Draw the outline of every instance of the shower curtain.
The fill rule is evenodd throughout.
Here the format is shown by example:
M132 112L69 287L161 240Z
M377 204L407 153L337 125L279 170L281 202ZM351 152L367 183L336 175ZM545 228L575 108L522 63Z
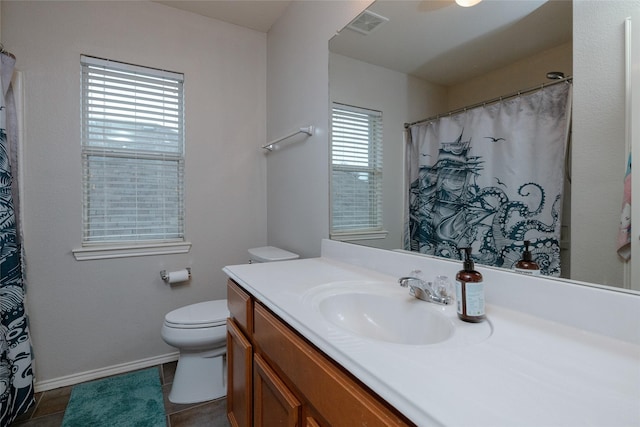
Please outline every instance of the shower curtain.
M524 248L523 241L529 239L534 258L540 266L543 274L560 276L560 229L565 159L570 117L571 84L563 82L495 103L470 109L458 114L411 126L407 135L406 166L408 192L405 223L405 249L448 258L460 259L460 248L471 246L474 260L482 264L510 268L520 259Z
M18 416L25 412L34 400L32 361L32 356L27 317L24 304L24 289L21 245L18 220L19 216L16 212L18 196L16 179L17 155L17 119L11 82L16 58L0 52L0 75L2 90L0 110L0 426L7 426Z

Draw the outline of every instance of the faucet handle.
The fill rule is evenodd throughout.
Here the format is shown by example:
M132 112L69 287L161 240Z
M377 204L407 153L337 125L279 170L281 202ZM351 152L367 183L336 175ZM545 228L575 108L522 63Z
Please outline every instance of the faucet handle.
M453 299L455 295L454 287L448 277L444 275L438 275L433 283L432 288L434 293L439 297L449 297Z

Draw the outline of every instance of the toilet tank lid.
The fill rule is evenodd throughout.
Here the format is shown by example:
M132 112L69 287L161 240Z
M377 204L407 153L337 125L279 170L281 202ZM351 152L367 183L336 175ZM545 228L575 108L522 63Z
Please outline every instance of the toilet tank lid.
M299 258L299 255L273 246L266 246L262 247L252 248L248 251L252 259L257 261L264 262L290 260Z
M227 307L227 300L220 300L208 301L189 305L176 309L166 314L165 321L169 324L187 326L214 326L226 322L226 318L230 316Z

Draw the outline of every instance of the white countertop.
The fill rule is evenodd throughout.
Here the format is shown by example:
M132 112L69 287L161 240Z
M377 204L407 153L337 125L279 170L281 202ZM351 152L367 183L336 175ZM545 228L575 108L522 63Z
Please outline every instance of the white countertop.
M305 337L418 425L473 426L599 426L616 427L640 425L640 345L525 313L512 310L487 302L487 317L493 331L490 337L476 344L454 346L394 344L365 339L348 333L325 320L317 310L310 309L307 296L309 289L332 282L355 281L384 282L401 294L409 292L397 285L397 277L327 257L272 263L229 266L224 269L227 274ZM475 327L452 317L463 327Z

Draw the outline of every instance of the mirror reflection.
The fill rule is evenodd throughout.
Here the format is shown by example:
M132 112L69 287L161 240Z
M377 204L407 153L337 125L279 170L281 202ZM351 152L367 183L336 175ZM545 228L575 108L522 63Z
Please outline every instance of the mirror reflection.
M330 97L332 103L380 111L383 117L383 204L382 215L383 233L354 235L333 231L332 238L388 249L407 248L403 239L405 223L405 196L406 147L403 137L405 123L419 122L478 104L490 103L499 98L552 83L549 73L561 72L566 76L573 76L572 2L566 1L484 1L471 8L461 8L452 1L378 1L366 10L372 13L360 17L364 28L347 27L330 40ZM571 234L576 231L571 228L571 154L567 154L563 199L556 204L548 201L545 224L550 225L551 209L563 214L557 221L558 233L557 250L561 267L557 272L561 277L575 278L571 271ZM514 237L504 267L510 268L523 252L525 239L537 242L544 240L524 231ZM487 135L467 135L460 131L465 123L459 123L439 142L463 142L469 139L476 141L483 139ZM495 258L496 254L473 250L476 255ZM422 150L421 155L438 157L438 149L432 152ZM539 205L528 200L527 209L533 210ZM529 176L522 176L521 183L530 182ZM570 145L567 141L565 152L570 153ZM503 187L494 180L492 187ZM494 203L494 198L481 203Z

